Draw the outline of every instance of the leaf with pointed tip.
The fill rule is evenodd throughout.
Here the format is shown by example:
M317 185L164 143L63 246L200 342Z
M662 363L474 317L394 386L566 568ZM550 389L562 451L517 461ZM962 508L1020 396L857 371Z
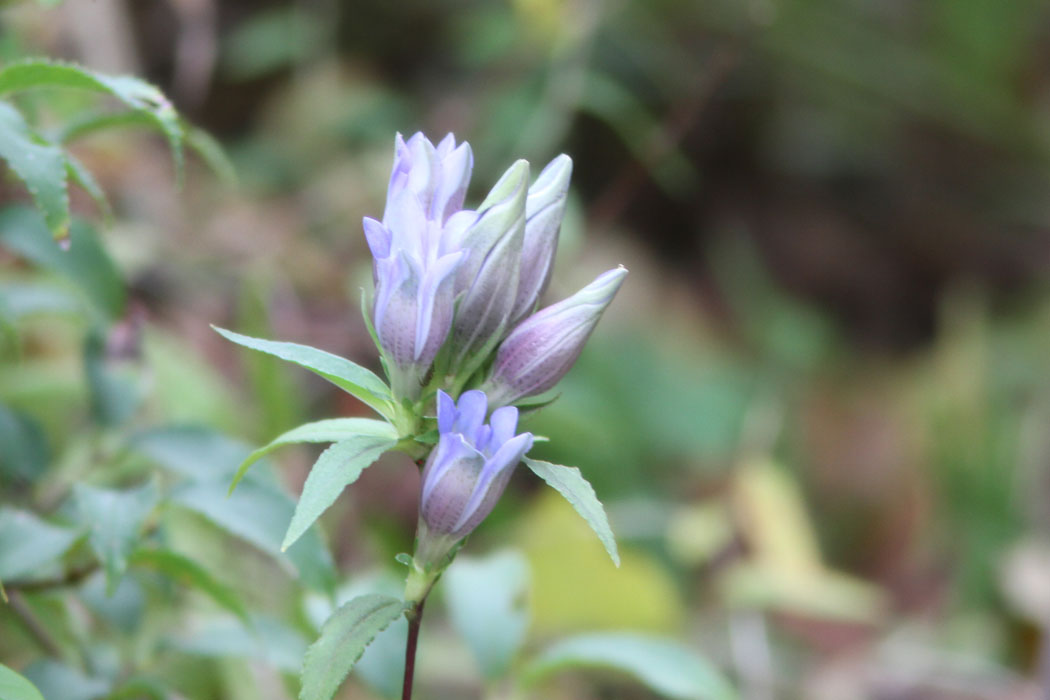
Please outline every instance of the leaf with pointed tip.
M82 484L74 484L75 499L81 522L90 528L89 542L105 569L108 594L112 594L124 573L131 553L136 547L142 525L157 503L156 487L150 482L139 488L121 491L98 488Z
M299 365L314 372L364 402L385 417L391 417L393 410L390 389L377 375L349 360L316 348L294 343L254 338L213 326L214 330L229 340L245 347L267 353Z
M219 605L231 612L247 623L249 619L246 609L235 591L218 580L197 563L187 557L172 550L145 548L136 551L130 558L130 564L153 569L176 581L190 585L206 594Z
M74 156L69 152L64 153L68 177L90 195L107 223L112 217L112 211L104 192L90 171Z
M405 612L410 604L396 598L378 594L370 594L355 598L342 606L323 625L319 639L310 646L305 656L301 679L300 700L329 700L335 693L366 648L376 636Z
M70 223L69 202L67 188L67 161L62 149L32 132L21 114L8 102L0 102L0 156L7 164L10 169L25 185L32 197L34 202L43 215L54 238L66 238Z
M336 499L345 487L355 481L364 469L371 465L385 452L397 443L396 437L379 437L372 435L356 435L334 444L323 452L313 466L304 484L301 495L282 545L282 549L287 548L299 538Z
M592 487L581 474L579 469L550 463L525 457L524 461L529 468L549 485L560 493L584 519L599 538L613 562L619 567L620 560L614 535L609 524L606 514Z
M365 418L348 417L322 420L301 425L282 434L266 445L252 452L240 465L230 486L230 493L234 490L247 471L255 462L281 446L300 443L308 443L339 442L359 435L390 439L396 441L398 437L396 429L387 422Z
M0 95L38 88L68 88L83 89L111 95L131 109L147 115L150 120L166 137L172 152L176 168L176 179L181 182L183 167L183 143L184 131L176 111L170 102L160 90L151 84L134 76L122 75L108 75L92 71L74 64L38 59L29 59L8 64L0 70Z
M44 700L42 694L30 681L6 666L0 663L0 697L4 700Z
M224 482L200 482L185 484L175 489L172 494L172 502L200 514L222 529L252 544L271 555L284 567L299 577L304 585L313 589L331 591L335 586L336 574L331 555L317 530L310 531L286 552L282 552L280 545L285 529L294 512L294 501L285 491L271 484L258 482L248 479L231 495L227 495Z
M628 673L660 695L677 700L731 700L737 696L731 686L712 664L689 648L674 641L636 634L611 633L583 635L560 641L545 651L522 672L527 684L531 684L558 671L575 668L594 668L615 670Z
M71 281L91 304L91 310L104 320L120 317L125 309L126 293L120 271L100 241L94 230L82 220L75 221L69 228L69 249L65 251L53 237L40 213L27 206L6 206L0 213L0 243L40 267L51 271Z
M11 581L31 576L39 570L51 565L68 551L81 538L81 531L51 524L40 519L32 512L0 507L0 578Z

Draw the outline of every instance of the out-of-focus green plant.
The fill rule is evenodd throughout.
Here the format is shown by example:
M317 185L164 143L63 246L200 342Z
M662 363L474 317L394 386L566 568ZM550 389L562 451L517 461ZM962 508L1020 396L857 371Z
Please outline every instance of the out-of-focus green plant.
M169 683L151 667L154 651L163 644L160 621L182 606L184 588L198 591L216 607L248 623L250 616L239 592L170 541L170 517L178 508L207 514L210 502L223 500L221 484L214 493L197 481L155 475L152 463L186 464L185 451L205 438L163 428L150 428L149 366L143 361L143 321L129 310L125 281L90 222L71 216L68 188L71 181L84 187L109 218L109 206L95 179L64 145L76 137L95 130L150 124L163 132L175 157L177 181L182 179L184 144L195 145L218 165L222 157L205 135L184 122L157 88L132 76L109 76L76 65L42 60L24 60L0 67L0 154L8 172L25 186L36 208L9 202L0 209L0 248L8 258L0 277L0 321L4 330L0 369L0 509L0 651L26 666L25 673L48 698L165 697ZM21 109L25 102L33 115L45 111L49 102L37 92L46 89L85 90L116 99L129 112L79 112L59 126L36 127ZM331 581L331 561L316 540L301 548L315 584L322 588ZM289 508L289 498L278 486L258 484L256 497L245 496L242 509ZM4 698L39 698L28 681L2 666L0 693ZM223 511L219 524L237 533L236 515Z

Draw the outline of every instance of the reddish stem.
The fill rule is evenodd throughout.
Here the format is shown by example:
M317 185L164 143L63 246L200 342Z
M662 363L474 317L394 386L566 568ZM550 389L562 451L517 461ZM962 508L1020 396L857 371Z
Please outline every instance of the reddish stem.
M417 604L409 617L409 624L406 648L404 678L402 696L402 700L411 700L412 694L418 638L425 601L425 598Z

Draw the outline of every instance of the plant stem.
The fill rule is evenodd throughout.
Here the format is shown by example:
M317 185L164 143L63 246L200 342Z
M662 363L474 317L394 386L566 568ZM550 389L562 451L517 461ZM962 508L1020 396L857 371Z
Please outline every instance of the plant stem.
M404 678L402 694L402 700L411 700L412 694L418 638L424 606L426 598L424 596L414 607L408 616L408 622L409 626L406 647Z
M11 609L22 625L42 650L54 658L62 658L62 652L58 644L43 625L37 618L19 590L11 590L8 595Z

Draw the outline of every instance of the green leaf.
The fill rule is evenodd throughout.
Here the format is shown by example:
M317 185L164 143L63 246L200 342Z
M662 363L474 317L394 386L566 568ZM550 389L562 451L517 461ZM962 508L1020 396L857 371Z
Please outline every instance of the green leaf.
M136 576L123 576L112 593L107 591L105 572L99 571L90 575L79 588L77 592L80 601L96 616L99 621L103 621L128 637L132 636L141 629L145 618L147 602L146 592Z
M67 162L63 150L32 132L20 113L9 103L0 101L0 155L19 179L24 183L44 217L51 234L56 238L65 238L68 233L70 223L69 202L67 188Z
M339 442L355 436L369 436L391 440L396 442L398 437L396 429L387 422L372 419L351 417L343 418L327 419L301 425L284 433L265 446L254 451L241 463L230 487L231 493L253 463L281 446L300 443L310 443Z
M150 482L136 489L121 491L98 488L79 483L74 485L74 496L81 521L90 528L89 542L102 563L106 575L107 593L112 594L128 566L129 556L138 543L140 531L146 519L157 504L158 496L154 485Z
M0 243L44 269L51 271L73 282L104 319L119 318L123 313L125 301L125 287L119 270L99 241L91 227L79 220L73 223L70 229L69 250L63 250L51 235L45 223L38 213L27 207L7 207L0 215Z
M310 646L304 659L300 700L329 700L335 693L347 675L375 636L403 614L410 604L398 599L378 594L368 594L354 599L340 607L323 626L319 639Z
M354 435L331 446L322 453L312 468L304 484L302 493L281 547L285 549L298 539L336 499L346 486L356 481L362 471L373 463L385 452L397 443L396 437L379 437L371 435Z
M77 530L51 525L27 511L4 508L0 510L0 579L9 581L21 579L63 556L81 536Z
M43 659L33 663L24 670L25 675L37 686L43 696L49 700L99 700L108 694L111 688L110 682L102 678L89 676L75 668L50 659Z
M306 641L300 633L279 620L267 616L253 615L248 626L236 619L227 617L208 620L196 626L192 635L170 639L172 647L182 652L216 658L228 658L233 657L264 661L280 671L292 673L299 669L307 646Z
M224 185L231 187L236 185L238 181L236 169L219 142L208 132L196 127L187 127L185 134L187 145L192 148L215 174Z
M107 222L112 218L112 211L104 192L90 171L74 156L66 151L65 155L67 173L68 177L88 193Z
M14 320L40 314L72 314L81 308L75 296L67 290L46 282L33 282L29 283L0 283L0 308Z
M131 361L113 361L107 354L106 345L107 341L100 329L96 328L89 332L84 342L83 357L84 369L93 419L103 426L114 427L124 424L135 416L146 395L138 363Z
M69 88L84 89L113 96L129 108L145 114L150 120L167 138L176 166L177 180L181 180L183 165L182 145L183 131L177 112L169 101L159 89L147 82L133 76L112 76L94 72L73 64L36 59L31 59L9 64L0 70L0 95L36 88Z
M140 676L128 679L106 696L105 700L143 700L147 699L154 700L171 700L178 697L160 681L149 677Z
M335 584L334 563L317 530L310 530L282 555L281 545L285 527L292 517L294 506L291 496L274 486L247 479L233 494L227 496L225 483L205 482L184 485L173 493L172 500L185 508L195 511L226 531L249 542L275 557L277 561L299 576L304 584L314 589L331 590Z
M443 591L453 625L458 633L465 639L487 679L496 679L506 672L525 639L529 621L527 598L529 583L529 569L527 560L520 552L507 550L493 554L483 559L459 556L445 572Z
M245 444L221 434L211 429L197 426L164 426L137 433L129 441L129 446L172 473L195 481L226 482L251 450Z
M0 663L0 697L4 700L45 700L38 689L27 679L4 665Z
M243 621L248 622L248 614L236 591L219 581L197 563L185 556L174 551L161 549L139 549L131 557L131 564L153 569L172 579L201 590L222 607L240 617Z
M45 472L50 458L49 449L45 434L40 424L29 416L0 404L0 477L6 483L33 482Z
M393 621L385 630L376 635L354 665L353 670L356 679L369 686L379 698L400 698L404 671L405 651L408 633L408 620L403 616ZM358 572L344 585L340 587L333 598L314 594L305 600L304 610L314 630L318 631L340 605L363 595L376 593L399 598L404 588L404 579L388 571L372 571L368 572Z
M531 470L563 496L584 519L596 534L614 563L619 567L620 561L614 536L603 507L591 486L577 468L563 466L525 457L524 461Z
M628 673L660 695L678 700L730 700L737 695L726 680L707 660L681 644L663 639L626 633L583 635L561 641L544 652L526 668L523 675L527 683L533 683L555 672L575 668L593 668L617 670Z
M267 340L254 338L212 326L219 333L228 339L243 346L273 355L299 365L316 373L362 401L385 417L390 418L393 412L391 390L377 375L351 361L333 354L308 346L293 343Z
M67 143L95 132L113 128L144 127L151 128L156 125L149 115L142 112L113 113L93 114L68 124L62 131L58 140L63 143ZM236 171L219 143L207 132L198 128L182 124L184 143L190 147L219 178L226 186L234 186L237 182Z

